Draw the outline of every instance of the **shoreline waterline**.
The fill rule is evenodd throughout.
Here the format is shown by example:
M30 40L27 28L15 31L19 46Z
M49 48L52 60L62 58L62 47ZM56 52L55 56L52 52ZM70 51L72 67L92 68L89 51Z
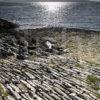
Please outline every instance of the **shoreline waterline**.
M58 28L67 30L72 31L78 31L91 32L100 32L100 30L91 29L85 28L74 28L70 27L58 26L28 26L30 27L18 26L20 27L15 29L20 30L33 30L46 29L52 29L50 28L56 29L60 29Z

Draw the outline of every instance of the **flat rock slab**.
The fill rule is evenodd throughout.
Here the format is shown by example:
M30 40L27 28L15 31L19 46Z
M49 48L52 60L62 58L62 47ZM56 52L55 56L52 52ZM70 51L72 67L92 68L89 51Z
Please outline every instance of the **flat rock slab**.
M76 72L78 71L74 69L70 69L70 67L67 67L68 63L65 66L65 62L69 61L66 58L58 56L49 56L51 57L41 58L36 58L36 59L32 61L26 60L21 61L19 60L12 60L14 61L8 60L2 60L2 63L0 63L0 81L3 85L3 86L6 90L6 94L5 96L1 95L0 98L4 100L99 100L87 89L85 89L87 85L85 84L87 83L82 82L76 78L77 76L79 79L83 74L81 70L77 70L80 72L80 75Z

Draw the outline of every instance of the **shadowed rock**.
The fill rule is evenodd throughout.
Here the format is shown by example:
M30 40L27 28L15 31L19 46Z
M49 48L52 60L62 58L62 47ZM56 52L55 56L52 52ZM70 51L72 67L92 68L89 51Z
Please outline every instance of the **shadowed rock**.
M3 29L7 30L11 29L18 28L18 25L8 21L3 19L0 19L0 29L5 30Z

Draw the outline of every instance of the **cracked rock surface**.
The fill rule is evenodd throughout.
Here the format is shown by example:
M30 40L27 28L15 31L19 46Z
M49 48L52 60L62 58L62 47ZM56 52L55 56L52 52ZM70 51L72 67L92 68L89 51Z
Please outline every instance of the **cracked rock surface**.
M33 61L29 60L25 60L19 61L21 60L2 59L0 62L0 83L3 85L0 85L0 89L3 88L3 94L2 92L0 96L0 100L100 100L93 95L94 91L90 90L84 80L87 75L89 74L89 70L85 70L88 68L81 69L74 67L76 62L75 60L70 60L67 58L63 56L57 55L51 55L47 57L39 57L34 59Z
M100 54L99 50L100 44L100 33L91 31L87 31L74 29L52 28L48 29L48 28L41 29L27 30L19 30L12 29L17 27L17 26L4 20L0 20L0 29L1 27L0 34L0 100L100 100L100 63L93 62L89 62L88 58L89 59L94 59L98 62L100 62Z

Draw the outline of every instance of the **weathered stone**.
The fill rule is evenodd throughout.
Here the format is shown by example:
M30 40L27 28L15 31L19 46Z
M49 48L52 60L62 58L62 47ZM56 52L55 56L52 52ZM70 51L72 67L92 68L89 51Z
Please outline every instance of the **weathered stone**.
M19 99L20 100L60 100L93 100L91 99L95 100L97 98L93 95L89 95L93 93L89 91L91 90L84 90L84 88L88 88L86 83L82 81L81 82L81 77L84 72L82 69L82 71L79 69L75 67L73 67L71 70L69 66L68 67L66 66L70 64L69 63L74 66L76 63L74 62L76 61L68 61L66 64L67 59L66 57L55 55L57 56L53 55L49 57L39 57L31 61L29 60L22 60L24 61L16 60L12 60L14 61L8 60L1 60L1 61L5 62L0 64L0 79L3 83L5 79L7 82L5 82L5 87L8 91L9 95L9 97L5 97L5 100L9 100L11 97L11 100ZM85 77L87 76L89 72L89 70L86 70L87 73L85 73ZM67 73L72 72L74 75L72 76L71 76ZM80 76L78 75L77 77L77 72L80 71ZM54 65L52 67L48 65L51 63ZM14 83L19 82L16 84ZM8 82L9 80L11 82ZM84 76L83 78L85 79ZM75 77L73 76L75 75ZM80 79L77 79L78 78Z
M35 88L30 85L30 84L23 80L20 81L29 89L35 92Z
M19 88L13 84L8 85L11 86L15 92L16 91L17 93L21 92Z
M4 100L15 100L14 97L10 96L7 96L7 98L6 96ZM0 100L1 100L1 99L0 98Z
M26 88L25 85L20 83L19 85L18 83L18 88L23 92L28 92L27 86Z
M35 79L35 78L31 73L27 72L24 73L31 79Z
M3 19L0 19L0 28L3 29L7 30L10 29L17 28L18 26L18 25L8 21Z
M7 88L10 92L10 94L14 96L17 100L21 100L21 96L8 85L7 84Z

